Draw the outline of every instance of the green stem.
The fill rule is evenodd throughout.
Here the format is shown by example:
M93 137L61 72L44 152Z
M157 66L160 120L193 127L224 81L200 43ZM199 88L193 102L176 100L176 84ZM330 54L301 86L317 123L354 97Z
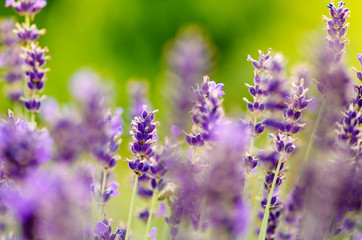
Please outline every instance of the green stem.
M31 118L30 123L31 121L31 126L35 129L36 128L35 113L33 112L29 113L31 114Z
M169 238L168 224L166 222L165 220L164 225L162 236L162 239L164 240L168 240Z
M244 201L246 199L248 184L248 178L249 174L246 168L245 171L245 177L243 193L243 197ZM255 138L254 134L254 132L250 142L249 149L248 153L251 154L252 154L253 151ZM257 117L254 113L254 127L257 121Z
M103 171L103 176L101 188L101 199L102 203L101 210L101 218L104 214L105 203L104 200L104 195L106 186L106 182L107 174L108 172L106 168L104 168Z
M246 198L247 192L248 182L248 178L249 174L247 170L245 168L245 179L244 183L243 196L244 201Z
M125 239L128 239L130 230L131 230L131 225L133 213L134 202L136 193L137 187L139 177L137 174L136 176L133 188L131 200L129 212L127 226Z
M25 23L27 27L30 27L30 15L25 15Z
M266 235L267 225L269 217L270 208L271 202L272 196L273 198L273 193L275 189L276 182L278 177L282 161L282 157L280 157L278 163L276 171L274 175L274 176L271 188L270 189L268 197L267 205L266 205L264 214L260 231L258 240L265 240Z
M153 213L156 201L157 201L157 197L156 190L154 190L151 202L150 211L149 209L149 214L147 222L146 229L144 236L144 238L142 239L146 240L147 238L147 236L150 231L151 226L152 218Z
M305 155L302 162L300 178L299 177L299 181L300 183L304 174L305 168L306 163L309 158L310 154L314 141L316 132L319 126L321 119L323 111L324 113L325 103L326 103L325 99L322 99L321 107L320 107L315 124L314 125L313 130L311 134Z
M194 163L195 161L196 151L196 147L194 147L193 150L192 158L191 162Z

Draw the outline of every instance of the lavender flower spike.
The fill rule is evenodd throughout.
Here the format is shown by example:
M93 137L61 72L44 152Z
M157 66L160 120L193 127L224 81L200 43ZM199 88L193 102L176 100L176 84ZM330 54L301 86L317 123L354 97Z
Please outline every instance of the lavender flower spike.
M20 56L21 50L19 41L16 35L13 31L14 25L14 19L5 19L0 22L0 29L2 48L1 54L0 58L4 60L0 67L4 69L3 77L5 82L6 82L5 89L6 94L10 100L16 102L20 102L19 98L24 95L23 91L23 82L22 84L23 77L23 73L22 68L23 60Z
M191 146L200 146L204 145L206 141L212 141L214 137L213 134L213 129L217 126L218 122L224 113L221 105L222 103L221 97L226 94L222 89L225 84L221 83L216 84L214 81L210 81L208 76L204 76L202 85L194 90L194 101L193 106L191 111L192 117L194 124L192 130L193 133L186 135L186 139L187 143Z
M191 26L181 30L174 42L166 57L170 68L169 71L169 76L172 81L173 87L171 92L174 103L173 123L182 129L188 128L188 115L187 113L192 106L192 94L189 89L196 84L199 78L208 72L212 66L212 47L205 35L199 27Z
M9 110L9 116L7 120L0 123L0 175L2 175L12 179L20 179L31 172L42 164L49 161L52 156L52 152L53 139L51 138L46 130L36 130L32 129L29 123L19 119L17 121L14 117L14 113Z
M328 23L324 28L328 33L326 40L329 46L329 54L334 57L332 60L336 63L340 62L342 58L343 54L345 50L345 45L349 43L349 42L345 37L349 23L346 23L346 19L350 17L350 12L348 8L345 8L345 2L339 2L337 7L332 3L328 4L328 8L330 9L330 18L323 16L323 21Z
M33 15L39 12L42 8L46 6L47 3L46 0L6 0L5 4L5 8L6 7L12 6L16 12L17 11L20 15Z
M362 80L362 72L357 70L358 69L354 68L353 69L356 73L357 77L361 82ZM357 56L357 58L359 61L361 65L362 68L362 55L360 52Z

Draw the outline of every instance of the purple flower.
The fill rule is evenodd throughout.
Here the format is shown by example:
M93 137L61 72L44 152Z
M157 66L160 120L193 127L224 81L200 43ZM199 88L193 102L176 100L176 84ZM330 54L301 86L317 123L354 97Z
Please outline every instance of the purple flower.
M5 7L7 7L11 6L21 15L32 15L38 13L42 8L46 6L47 3L46 0L6 0Z
M159 211L155 213L157 217L158 215L158 217L162 216L166 217L167 216L166 214L167 208L165 204L164 203L160 203L159 206Z
M157 235L157 228L156 227L152 227L151 230L151 231L147 236L147 237L151 237L152 240L155 240Z
M243 164L241 160L249 142L247 125L233 122L223 124L218 126L216 142L217 147L208 151L205 155L201 157L201 164L208 164L209 166L204 174L204 180L201 184L201 189L202 193L205 198L205 209L209 227L215 232L222 235L236 237L244 234L248 226L248 213L246 205L241 196L245 179L243 179Z
M327 5L330 10L330 18L323 16L323 21L327 23L327 26L324 27L327 32L328 36L327 34L326 40L328 43L329 48L328 49L328 53L332 56L331 60L336 63L341 62L343 54L345 50L345 46L349 41L344 39L347 32L347 29L349 25L348 22L346 25L346 19L350 16L350 12L348 8L344 8L345 4L342 0L337 7L331 3Z
M77 135L80 139L81 147L86 150L90 150L100 163L108 167L113 167L116 165L116 161L120 158L116 153L120 143L120 137L122 133L123 122L121 117L122 109L116 109L113 115L111 110L107 111L105 107L107 98L107 90L104 89L97 74L93 71L89 69L82 69L74 74L71 83L73 95L78 99L82 106L81 121L78 119L74 120L79 123L77 126ZM67 141L69 136L71 138L75 135L70 132L67 132L67 138L63 139ZM65 131L72 129L62 129Z
M155 113L158 110L148 112L145 108L141 115L142 116L137 116L133 119L132 123L132 129L130 133L132 136L132 142L130 143L130 147L133 153L137 158L135 161L129 160L129 167L137 174L141 175L149 170L150 166L150 158L154 156L153 146L156 141L155 140L157 136L156 127L159 123L157 122L153 122L155 118Z
M22 182L13 185L5 191L1 192L6 204L14 215L15 218L20 225L21 239L54 239L58 240L75 238L82 239L85 234L85 228L88 218L90 217L89 212L91 204L90 186L91 178L88 171L84 169L76 171L59 166L56 166L45 171L34 171L27 175Z
M183 129L188 128L188 112L192 106L192 94L190 91L191 87L195 85L199 79L211 69L211 63L212 53L210 44L207 40L207 38L203 32L197 27L187 27L179 32L177 37L174 41L166 56L166 59L170 68L169 73L169 77L172 81L172 97L174 101L174 112L173 123Z
M45 34L45 29L43 29L39 30L35 24L28 26L24 23L20 25L20 24L17 23L16 25L16 29L14 31L17 35L18 40L24 43L32 43L38 40L39 36Z
M125 240L126 230L127 229L120 229L118 226L115 232L112 232L112 229L110 221L106 219L106 216L105 219L102 221L97 223L96 226L94 230L94 239L97 240Z
M223 84L210 81L208 76L204 76L203 82L199 88L194 90L194 101L193 106L191 111L192 117L194 124L193 130L194 132L186 135L186 139L187 143L191 146L202 146L205 142L214 140L213 130L217 125L219 120L223 115L223 110L221 105L222 101L221 101L220 97L225 94L222 90Z
M14 21L11 19L5 19L0 22L1 41L3 46L1 53L1 66L4 70L4 79L6 83L5 90L7 96L10 100L15 102L19 102L19 98L23 96L23 85L22 81L23 77L23 71L21 67L23 63L23 60L20 56L21 51L19 43L15 33L13 31L14 25Z
M16 121L13 114L10 110L8 120L0 125L0 159L1 171L6 176L12 178L17 178L22 177L42 164L50 160L52 156L52 151L53 139L51 138L46 130L33 130L28 122L18 119Z
M362 72L357 70L358 69L354 68L353 69L356 73L357 77L361 82L362 80ZM360 52L357 56L357 58L360 62L360 63L362 67L362 55Z

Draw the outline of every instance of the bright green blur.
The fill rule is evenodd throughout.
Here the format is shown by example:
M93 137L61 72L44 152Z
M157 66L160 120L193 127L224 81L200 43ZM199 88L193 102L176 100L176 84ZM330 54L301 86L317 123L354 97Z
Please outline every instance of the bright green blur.
M166 65L163 57L165 44L175 36L180 27L190 24L199 24L209 35L212 42L217 48L217 66L209 75L213 81L225 83L224 91L226 92L224 104L227 113L234 116L241 115L246 104L241 99L248 94L243 82L251 82L253 78L253 67L246 60L248 54L255 58L258 56L258 49L265 51L270 47L276 52L284 52L289 68L307 59L313 58L313 46L326 35L323 29L322 15L328 15L327 1L253 0L185 0L181 1L171 0L154 0L150 1L140 0L48 0L48 6L37 15L35 20L39 28L46 28L48 33L40 39L41 46L48 46L50 50L49 54L52 59L46 64L51 70L48 74L48 80L45 86L45 94L56 98L61 102L71 101L68 91L68 79L79 67L90 66L114 83L116 94L114 106L127 107L126 81L132 78L148 79L150 83L150 95L153 106L161 111L155 117L163 120L168 113L164 111L168 102L162 87L167 80L165 74ZM120 161L117 166L117 179L121 185L120 189L121 195L109 202L106 211L116 224L120 221L126 222L131 194L132 181L126 162ZM351 9L350 27L347 35L350 41L347 47L347 58L349 65L359 68L359 63L356 58L358 52L362 52L362 2L358 0L347 0L347 7ZM131 228L136 236L142 236L145 225L135 218ZM126 124L123 148L120 153L121 157L130 156L127 146L129 129ZM1 96L0 101L1 115L5 115L9 106L7 101ZM13 10L0 7L0 15L5 16L17 15ZM138 198L135 204L136 209L147 204ZM159 226L157 239L162 239L163 224ZM161 219L153 221L161 223Z

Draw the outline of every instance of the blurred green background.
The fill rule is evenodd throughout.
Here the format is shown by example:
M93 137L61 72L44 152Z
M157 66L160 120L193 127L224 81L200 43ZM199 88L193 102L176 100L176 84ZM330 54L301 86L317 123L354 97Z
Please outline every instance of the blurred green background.
M207 0L155 0L151 1L139 0L105 0L101 1L91 0L49 0L47 6L36 17L35 21L39 28L46 28L48 33L40 39L41 46L49 46L51 59L46 65L51 68L45 90L46 95L55 97L61 102L69 102L68 80L73 73L81 67L88 66L93 68L103 76L113 82L116 89L116 99L114 106L127 107L126 81L132 78L148 79L150 83L150 95L153 106L159 109L161 118L167 114L161 111L167 103L162 87L168 80L165 75L166 67L163 50L166 43L175 37L180 28L189 24L198 24L204 29L217 49L217 65L210 74L211 80L225 83L224 89L226 93L224 105L227 113L238 116L246 104L241 100L247 93L247 89L243 84L253 80L253 70L250 63L246 61L248 53L256 59L258 49L266 51L270 47L277 52L283 52L290 67L313 57L313 45L324 38L322 15L328 15L327 1L313 0L298 1L282 0ZM356 57L357 53L362 51L362 0L347 0L347 5L351 11L350 25L347 36L350 40L347 50L347 62L352 66L360 67ZM119 163L117 169L118 174L117 178L121 183L121 195L109 203L108 215L116 220L126 221L130 199L131 173ZM1 16L17 15L13 10L0 7ZM0 105L2 114L6 114L8 102L2 97ZM135 219L134 227L141 223ZM125 136L129 130L125 125ZM124 136L124 142L129 141ZM121 154L126 157L129 153Z

